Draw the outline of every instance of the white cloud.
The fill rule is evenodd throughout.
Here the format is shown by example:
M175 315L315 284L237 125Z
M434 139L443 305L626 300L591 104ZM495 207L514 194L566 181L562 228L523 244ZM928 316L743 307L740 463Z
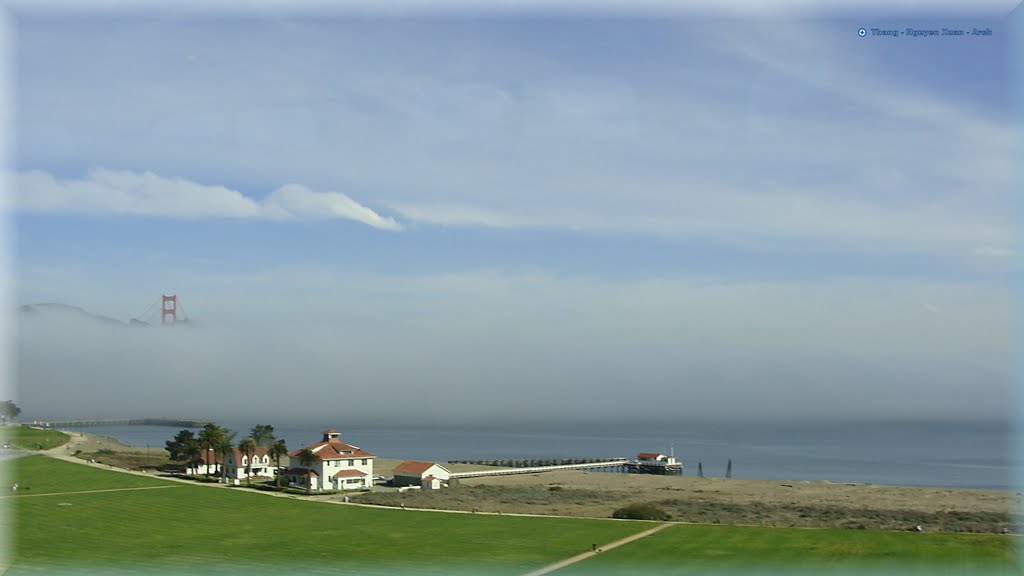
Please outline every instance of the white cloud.
M708 186L704 195L678 195L684 199L674 204L656 203L623 203L617 213L599 206L572 209L563 205L546 206L543 215L462 204L391 203L391 207L409 221L446 226L484 227L504 229L539 227L603 233L635 234L682 240L700 239L750 247L769 248L775 243L805 242L824 247L839 247L847 250L912 254L931 253L958 256L996 257L1012 255L1012 227L1007 223L968 211L925 206L887 206L866 198L830 195L826 191L765 189L756 194Z
M399 230L403 227L391 217L382 217L371 209L338 192L316 192L299 184L288 184L274 191L266 200L266 206L282 210L296 216L315 219L336 217L362 222L372 227L389 230Z
M131 25L102 31L118 41L96 43L93 30L59 38L59 53L90 55L67 61L52 58L54 35L25 32L21 149L28 165L46 167L52 158L76 158L85 165L145 166L157 173L230 174L231 181L282 182L299 173L312 188L344 180L375 206L386 206L404 223L508 229L545 227L702 240L787 249L796 241L832 249L993 258L978 246L1005 250L1012 242L1012 133L998 110L983 112L911 75L894 75L877 54L823 22L709 22L685 34L637 36L618 58L575 60L568 53L553 59L548 46L517 25L482 27L480 34L425 26L416 34L384 24L337 35L300 23L239 29L223 39L201 32ZM346 217L388 230L400 225L343 195L284 188L261 202L227 189L204 191L203 205L235 217ZM145 49L150 35L182 55L202 47L219 57L154 73ZM128 197L118 210L172 212L180 202ZM222 65L251 71L226 82L193 83L193 74L220 75ZM598 51L606 29L565 28ZM142 92L135 98L110 98L112 87ZM139 53L102 49L136 43ZM75 210L90 206L83 192ZM251 60L265 63L256 69L245 68Z
M357 221L383 230L399 230L403 227L391 217L383 217L371 209L338 192L317 192L297 184L289 184L275 190L265 200L256 200L230 188L201 184L180 178L168 178L149 172L143 173L95 168L82 179L58 179L46 172L37 170L20 173L16 179L18 209L24 212L117 214L191 219L210 218L309 219L336 218Z
M517 119L516 130L479 129L479 133L504 137L495 155L483 136L457 151L459 179L453 182L449 157L431 157L433 168L415 158L404 162L418 179L414 190L392 181L387 188L405 196L388 203L407 220L449 226L508 228L546 227L708 240L768 248L800 242L832 249L960 257L989 257L1003 254L1013 242L1013 222L1007 207L1012 199L1012 135L1014 128L908 79L887 81L886 90L879 90L879 62L835 39L833 28L807 24L756 23L711 27L716 49L704 51L707 70L701 69L702 84L720 91L722 95L681 87L677 90L624 73L590 80L568 69L560 79L538 78L500 108L503 115ZM466 131L483 126L468 116L457 117Z
M487 227L494 228L517 228L545 226L543 221L514 215L495 210L462 204L419 204L398 202L390 206L407 219L423 223L448 226Z

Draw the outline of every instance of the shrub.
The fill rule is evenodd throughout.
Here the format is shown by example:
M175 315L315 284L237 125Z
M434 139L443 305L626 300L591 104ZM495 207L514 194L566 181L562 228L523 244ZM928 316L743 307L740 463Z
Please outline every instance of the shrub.
M112 455L116 453L112 450L108 449L100 449L95 452L96 455Z
M667 520L671 517L664 509L653 503L634 503L618 509L613 512L612 517L622 519L647 520L657 520L662 521Z

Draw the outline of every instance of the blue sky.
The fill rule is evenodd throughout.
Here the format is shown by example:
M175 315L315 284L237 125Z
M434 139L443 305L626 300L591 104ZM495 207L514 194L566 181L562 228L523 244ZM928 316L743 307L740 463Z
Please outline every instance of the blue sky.
M1015 268L1009 32L998 17L713 18L697 14L421 14L401 18L354 13L188 16L141 12L66 15L27 11L17 19L15 114L17 302L62 301L127 321L163 293L179 293L190 315L214 333L202 348L232 340L224 354L205 353L188 379L230 390L246 381L267 393L259 409L274 407L276 384L259 362L292 366L311 390L330 394L343 380L361 405L382 406L389 398L372 390L432 390L415 408L438 418L497 412L545 397L545 413L600 417L623 403L659 403L662 414L796 415L986 417L1005 413L1011 386L1010 276ZM917 39L857 37L857 27L991 27L991 37ZM20 345L22 382L39 380L51 334L25 330ZM238 363L256 363L252 373L232 374ZM101 360L80 361L101 378Z

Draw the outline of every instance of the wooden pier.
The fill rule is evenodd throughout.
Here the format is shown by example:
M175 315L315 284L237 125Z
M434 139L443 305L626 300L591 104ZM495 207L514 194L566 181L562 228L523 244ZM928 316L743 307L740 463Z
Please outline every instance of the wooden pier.
M113 419L79 420L46 421L36 422L36 425L53 428L76 427L137 425L164 426L190 428L200 428L209 423L214 423L210 420L155 418L142 418L138 419Z
M590 461L574 463L538 466L525 466L506 468L494 470L485 470L466 472L452 473L449 478L471 478L478 477L536 473L558 470L583 469L618 468L625 467L629 460L623 458L615 459L575 459ZM497 462L499 461L458 461L458 463L475 463L483 465L492 465L483 462Z

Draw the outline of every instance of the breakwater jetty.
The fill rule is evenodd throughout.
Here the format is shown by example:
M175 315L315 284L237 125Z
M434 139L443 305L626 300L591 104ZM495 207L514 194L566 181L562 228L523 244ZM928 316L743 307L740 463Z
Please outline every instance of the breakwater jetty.
M76 427L105 426L130 425L135 426L143 425L191 428L200 428L209 423L213 423L213 420L190 419L155 418L140 418L136 419L109 419L75 420L43 421L33 423L40 426L53 428Z

